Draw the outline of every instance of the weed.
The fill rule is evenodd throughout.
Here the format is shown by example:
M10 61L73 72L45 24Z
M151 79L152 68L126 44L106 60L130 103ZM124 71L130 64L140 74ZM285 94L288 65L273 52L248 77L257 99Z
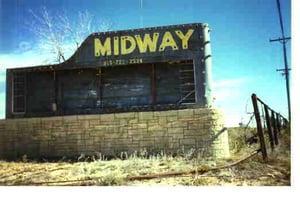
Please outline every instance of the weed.
M113 173L108 173L98 179L97 179L95 184L99 186L118 186L125 185L125 177L115 172Z

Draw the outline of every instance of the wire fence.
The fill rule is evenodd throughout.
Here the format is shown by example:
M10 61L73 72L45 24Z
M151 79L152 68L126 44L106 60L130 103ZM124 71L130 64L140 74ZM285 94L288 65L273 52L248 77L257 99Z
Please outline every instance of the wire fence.
M282 132L286 131L289 125L289 121L279 113L278 113L270 107L264 102L254 94L251 95L253 107L254 112L254 116L256 121L256 127L257 133L252 137L257 137L259 141L261 153L264 161L267 161L269 152L274 150L275 147L279 145L279 134Z

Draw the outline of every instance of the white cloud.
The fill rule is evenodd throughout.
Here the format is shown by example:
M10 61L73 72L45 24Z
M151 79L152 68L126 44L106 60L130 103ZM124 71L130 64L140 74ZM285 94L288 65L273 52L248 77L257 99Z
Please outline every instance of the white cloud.
M47 56L38 53L33 51L25 51L27 52L16 54L18 53L4 54L0 54L0 63L1 69L11 68L22 67L32 66L41 65L43 62L47 57Z
M19 43L19 47L18 50L22 52L29 51L32 49L31 43L26 41L22 41Z
M245 84L251 81L249 78L243 77L243 78L223 79L213 82L213 96L216 100L216 102L218 102L226 100L240 97L242 90L245 89Z
M216 88L222 88L230 86L231 88L234 85L241 85L249 81L249 78L247 77L242 77L242 78L226 79L222 79L218 81L214 81L213 83L213 87Z
M252 80L248 77L239 77L241 78L223 79L218 80L213 83L213 96L215 100L214 106L223 110L224 114L224 120L227 127L233 126L237 126L241 122L247 121L249 115L247 113L245 109L245 105L247 104L248 97L250 98L249 90L247 88Z
M0 119L4 119L5 117L5 99L6 101L5 96L5 92L0 92Z
M0 70L0 83L3 82L7 81L6 80L6 73L5 72L1 72Z
M35 46L35 48L31 48L28 43L24 41L19 44L26 48L24 49L19 49L14 52L15 53L4 54L0 54L0 73L2 69L11 68L23 67L44 65L55 64L55 55L45 48L44 49L42 44ZM76 51L73 43L65 43L62 47L65 52L65 56L66 60Z

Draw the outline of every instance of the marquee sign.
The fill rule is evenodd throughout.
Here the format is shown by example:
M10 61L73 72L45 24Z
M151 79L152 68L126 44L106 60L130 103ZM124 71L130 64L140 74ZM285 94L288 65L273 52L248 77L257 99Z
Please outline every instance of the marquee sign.
M75 54L75 63L94 62L99 66L104 66L123 65L141 63L147 63L155 61L170 60L174 60L174 58L183 59L193 59L197 56L201 55L201 47L203 44L203 29L202 24L190 24L186 25L182 25L158 27L121 31L98 33L90 35Z
M188 24L128 30L94 33L87 37L74 54L67 61L57 64L9 69L7 71L7 91L6 116L10 118L59 115L105 113L105 110L136 110L130 107L139 107L143 110L148 109L170 109L170 104L176 108L189 104L200 106L211 106L211 56L209 30L208 24L201 23Z

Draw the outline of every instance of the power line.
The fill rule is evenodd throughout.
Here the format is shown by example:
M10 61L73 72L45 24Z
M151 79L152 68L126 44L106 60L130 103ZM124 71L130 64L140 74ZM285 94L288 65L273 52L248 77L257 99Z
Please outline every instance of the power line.
M283 71L283 75L285 75L286 85L287 96L288 108L288 114L289 122L291 119L291 114L290 99L290 95L289 78L289 71L292 69L288 68L286 49L286 45L287 41L291 39L291 37L285 37L283 23L281 11L280 0L276 0L277 8L279 15L279 19L281 31L281 38L275 39L270 39L270 42L279 42L281 43L283 48L284 64L284 69L278 69L275 71Z
M143 0L140 0L140 28L143 28Z

